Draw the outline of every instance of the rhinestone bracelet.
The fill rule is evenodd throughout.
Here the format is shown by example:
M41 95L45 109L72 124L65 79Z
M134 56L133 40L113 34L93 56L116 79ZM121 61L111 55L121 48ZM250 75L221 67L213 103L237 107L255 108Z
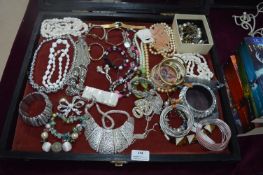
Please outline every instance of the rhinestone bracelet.
M194 122L192 112L185 107L185 106L178 104L174 106L169 106L163 109L163 110L160 116L160 126L165 135L168 140L169 138L170 137L175 138L182 137L188 134L192 128ZM172 111L172 110L176 110L178 112L179 116L183 118L183 120L185 120L184 124L177 128L173 128L169 125L168 121L169 121L168 117L168 113Z

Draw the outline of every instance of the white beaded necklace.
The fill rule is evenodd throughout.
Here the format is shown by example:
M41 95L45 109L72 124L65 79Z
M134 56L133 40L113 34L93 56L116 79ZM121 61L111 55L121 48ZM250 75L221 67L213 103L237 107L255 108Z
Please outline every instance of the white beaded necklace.
M209 68L207 63L204 57L201 55L197 53L198 54L190 53L186 53L182 54L175 54L175 56L182 58L186 66L186 76L193 78L198 78L202 79L211 80L211 79L213 76L214 75Z
M57 39L56 41L52 43L52 47L50 49L49 59L47 68L45 72L45 74L42 79L42 84L47 88L58 88L65 80L69 65L70 60L69 57L68 53L70 45L69 44L67 40ZM56 55L57 57L60 53L60 56L58 57L59 65L59 73L58 78L55 83L52 83L51 80L52 76L55 71L56 67ZM66 46L65 49L57 50L55 53L55 48L58 47L59 44L62 44ZM62 75L62 66L63 58L66 58L66 64L64 69L64 73ZM51 72L50 70L51 68Z
M68 17L66 17L62 19L55 18L51 19L47 19L42 22L40 31L42 36L47 38L52 37L56 37L66 35L80 36L88 32L89 28L87 24L81 21L80 19L76 18Z
M31 66L29 78L29 82L32 86L33 88L39 90L37 91L43 92L41 91L48 93L52 92L56 92L61 89L62 89L65 84L68 77L68 71L70 62L70 58L68 52L69 52L69 48L70 46L67 40L68 38L74 48L74 53L72 62L73 60L74 62L76 55L76 48L75 44L73 40L70 36L59 37L53 37L46 40L43 40L39 45L34 54ZM42 47L42 45L51 41L55 39L57 39L56 41L52 43L52 47L49 49L50 53L48 57L48 64L44 75L42 78L42 82L43 86L36 83L35 83L33 75L34 73L35 65L37 57L39 51ZM56 69L56 59L58 59L59 63L59 67L58 76L57 80L55 82L51 82L52 76L54 73ZM59 45L57 44L61 44L66 46L62 49L56 49L58 51L55 51L55 48ZM65 57L66 59L66 63L64 68L64 72L63 73L62 68L63 70L62 63ZM60 56L57 58L58 54Z

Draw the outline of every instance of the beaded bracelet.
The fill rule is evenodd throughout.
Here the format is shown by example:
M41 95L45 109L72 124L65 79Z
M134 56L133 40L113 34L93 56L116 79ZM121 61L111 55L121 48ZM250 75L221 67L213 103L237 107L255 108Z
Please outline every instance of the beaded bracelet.
M180 24L178 25L180 38L182 43L187 43L198 44L202 44L205 42L202 39L202 33L200 27L199 27L195 24L192 22L185 22L187 23Z
M131 95L131 93L128 88L127 82L131 79L133 78L136 73L138 69L138 67L136 63L135 62L131 62L131 66L130 69L126 72L124 76L120 77L110 85L109 90L112 92L116 91L116 88L121 85L124 84L124 86L122 90L117 92L120 93L120 95L127 97Z
M102 57L105 63L106 64L107 64L112 68L116 70L119 69L117 70L122 70L123 68L128 66L129 61L128 56L125 50L123 50L119 47L113 46L105 50L103 57ZM122 64L118 66L116 65L112 62L110 60L108 57L110 52L120 52L123 57L124 57L123 60L124 60Z
M71 150L72 149L72 145L71 143L75 141L79 136L83 128L82 124L78 124L74 127L73 128L71 132L62 133L58 132L55 128L56 124L55 120L57 117L61 119L66 123L73 123L77 121L81 122L81 123L87 119L86 115L82 116L72 116L69 118L64 117L64 115L57 113L59 114L53 114L50 121L45 126L45 128L41 134L42 142L43 142L42 149L44 152L48 152L51 150L50 149L54 152L59 152L63 150L63 151L67 152ZM56 142L52 144L48 141L49 134L47 133L49 132L54 136L59 139L61 139L63 143L57 142Z
M127 83L128 81L132 79L137 72L138 70L138 62L139 58L138 49L135 45L134 41L129 49L129 54L133 60L130 62L129 66L130 66L128 70L125 74L125 75L120 77L116 80L112 82L109 89L111 92L116 91L122 96L127 97L131 95L131 93L128 88ZM116 88L121 85L123 85L125 86L121 89L123 90L117 91Z

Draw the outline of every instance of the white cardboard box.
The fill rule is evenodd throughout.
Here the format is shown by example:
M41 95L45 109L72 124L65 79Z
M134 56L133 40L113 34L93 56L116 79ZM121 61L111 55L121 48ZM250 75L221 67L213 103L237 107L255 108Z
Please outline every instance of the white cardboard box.
M175 41L178 53L197 53L204 54L204 55L208 53L212 47L214 43L212 38L210 29L205 15L199 15L181 14L175 14L172 26L175 36ZM193 21L197 20L202 21L203 27L204 27L208 42L209 43L201 44L197 44L183 43L181 42L179 32L177 20L186 20Z

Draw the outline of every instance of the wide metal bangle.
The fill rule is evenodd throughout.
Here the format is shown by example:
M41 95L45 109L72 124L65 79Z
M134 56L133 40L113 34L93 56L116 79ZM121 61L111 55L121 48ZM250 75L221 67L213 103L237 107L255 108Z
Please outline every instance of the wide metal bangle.
M199 119L207 117L212 114L215 109L216 105L216 97L214 93L211 88L203 84L199 83L192 83L192 87L187 86L183 87L179 95L180 100L191 110L195 118ZM194 104L198 105L202 104L202 101L195 96L193 96L194 94L190 97L190 96L189 92L194 90L199 91L206 96L206 98L208 101L209 102L208 107L204 108L205 109L198 108L195 106L192 105ZM195 99L194 103L189 101L190 98Z
M171 106L166 107L162 112L160 116L160 126L165 135L169 138L169 137L176 138L182 137L188 134L192 128L194 123L193 116L190 110L188 110L185 106L178 104L175 107ZM177 128L173 128L169 125L168 121L169 121L168 117L168 113L172 111L172 110L176 110L177 111L183 115L186 121L186 126L184 126L184 124Z
M41 92L33 92L24 97L22 101L20 102L19 107L19 112L24 122L29 125L36 126L36 127L45 125L49 120L51 118L52 112L52 104L47 95ZM35 116L30 116L27 111L30 105L35 102L40 100L44 100L45 102L45 107L43 111L39 114Z

